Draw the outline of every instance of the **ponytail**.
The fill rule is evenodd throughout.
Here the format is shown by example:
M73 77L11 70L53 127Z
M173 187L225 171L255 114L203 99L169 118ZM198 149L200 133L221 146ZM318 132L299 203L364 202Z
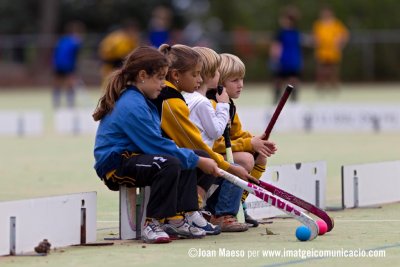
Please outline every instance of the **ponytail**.
M99 121L106 115L113 110L116 102L128 85L135 84L139 71L143 70L150 76L155 74L163 68L169 65L166 57L156 49L148 46L143 46L137 48L127 56L121 68L113 72L109 78L102 97L99 100L96 108L92 116L95 121Z
M101 120L107 113L111 112L114 106L116 101L120 96L123 90L126 86L128 81L127 81L122 69L118 69L111 74L108 79L108 82L104 90L104 95L100 98L95 111L92 116L95 121Z
M171 81L170 71L174 69L182 73L192 69L195 65L201 62L201 56L194 50L190 47L185 45L180 44L176 44L172 46L168 44L163 44L159 47L159 51L165 55L168 59L170 63L169 73L167 75L167 80Z

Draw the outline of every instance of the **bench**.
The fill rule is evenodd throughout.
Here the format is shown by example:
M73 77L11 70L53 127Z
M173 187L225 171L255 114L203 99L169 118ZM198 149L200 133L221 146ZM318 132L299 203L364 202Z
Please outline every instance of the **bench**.
M125 186L120 186L119 195L119 239L124 240L136 239L139 240L141 239L141 231L144 225L146 217L146 210L149 199L150 193L150 187L140 188L132 187L134 188L129 188Z

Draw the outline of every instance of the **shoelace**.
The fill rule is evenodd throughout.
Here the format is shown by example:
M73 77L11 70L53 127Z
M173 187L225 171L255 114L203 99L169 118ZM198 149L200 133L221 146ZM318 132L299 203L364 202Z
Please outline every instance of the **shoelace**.
M148 224L148 225L153 231L158 232L163 232L163 230L162 230L160 225L159 222L153 220L153 221Z
M188 220L185 218L184 217L182 224L178 227L183 227L187 229L188 229L189 232L193 232L190 230L193 229L197 228L189 224Z

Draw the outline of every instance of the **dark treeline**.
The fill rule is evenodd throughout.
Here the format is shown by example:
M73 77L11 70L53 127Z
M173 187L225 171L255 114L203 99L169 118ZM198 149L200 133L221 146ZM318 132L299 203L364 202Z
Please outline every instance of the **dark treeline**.
M254 80L264 80L269 78L266 63L268 56L268 42L278 26L278 16L283 7L289 4L297 6L301 13L299 28L306 35L310 33L313 23L318 18L318 12L322 5L328 4L335 10L337 17L343 21L351 31L351 40L344 52L343 79L349 81L384 80L400 80L400 62L396 59L400 58L400 17L398 13L399 1L395 0L368 1L362 0L352 0L348 1L338 0L327 1L307 0L252 0L248 1L238 0L174 0L67 0L0 0L0 35L34 34L45 36L62 34L63 25L72 20L80 20L85 23L88 33L104 34L127 18L135 18L144 32L147 30L149 18L154 7L161 4L168 6L174 11L173 22L174 29L184 29L187 24L194 20L198 21L202 27L204 36L211 38L210 44L219 52L231 52L241 54L235 48L235 38L231 33L240 29L249 34L249 40L247 52L242 55L249 69L248 78ZM313 80L313 50L311 46L304 46L304 52L305 60L304 79Z

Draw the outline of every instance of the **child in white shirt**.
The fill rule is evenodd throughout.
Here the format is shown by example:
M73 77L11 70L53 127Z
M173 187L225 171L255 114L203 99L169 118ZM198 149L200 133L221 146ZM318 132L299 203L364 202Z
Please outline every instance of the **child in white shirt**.
M193 93L187 93L183 95L190 110L190 119L197 127L200 130L203 141L212 148L215 140L217 140L223 133L229 120L229 97L224 87L221 94L216 95L218 102L215 110L210 101L206 96L208 90L217 88L220 75L218 70L221 60L219 55L212 49L205 47L194 47L193 49L201 55L202 59L202 67L201 76L203 81L199 88Z

